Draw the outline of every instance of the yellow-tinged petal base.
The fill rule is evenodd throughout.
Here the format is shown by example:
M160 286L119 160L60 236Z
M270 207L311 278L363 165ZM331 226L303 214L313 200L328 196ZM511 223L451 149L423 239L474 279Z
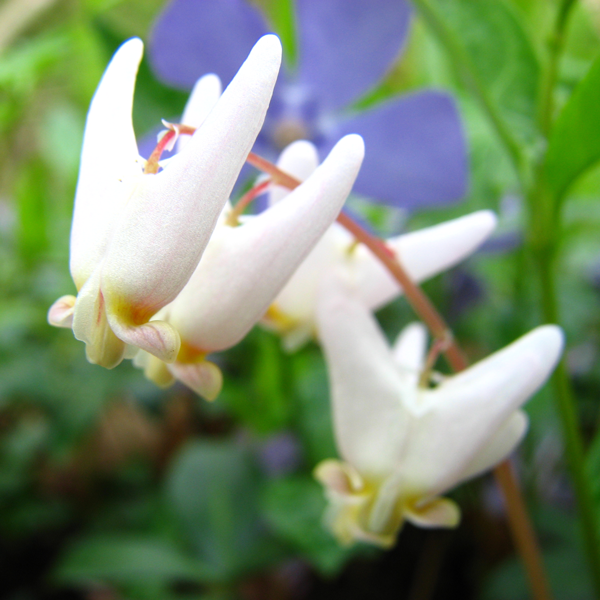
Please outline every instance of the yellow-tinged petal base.
M460 521L460 510L452 500L445 498L420 498L399 496L392 502L392 509L388 511L384 520L372 512L378 504L379 495L384 487L381 483L366 480L350 464L337 460L326 460L317 465L314 472L315 478L323 484L329 504L324 517L325 523L341 544L347 546L359 541L373 544L385 548L392 547L405 520L422 527L455 527Z
M306 323L301 320L290 317L275 304L271 304L260 322L266 328L280 335L282 339L282 344L285 351L290 353L295 351L301 347L311 339L316 337L314 325L310 323Z
M139 352L134 359L134 365L144 369L145 376L160 387L169 387L176 379L180 381L199 395L210 401L216 399L222 389L223 381L222 373L218 366L206 360L206 354L182 342L176 361L171 364L167 364L159 359L145 352Z

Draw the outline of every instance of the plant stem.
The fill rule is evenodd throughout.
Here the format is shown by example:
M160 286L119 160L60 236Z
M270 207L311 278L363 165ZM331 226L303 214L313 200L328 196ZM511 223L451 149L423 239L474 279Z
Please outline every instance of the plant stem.
M476 98L486 114L511 159L518 178L521 184L525 185L527 181L527 162L520 145L497 110L486 88L481 81L470 58L460 42L446 23L433 3L429 0L413 0L413 3L434 32L447 51L461 78Z
M598 520L591 491L586 474L584 446L579 429L579 422L574 395L564 360L559 363L552 377L551 382L557 401L557 406L562 426L565 452L578 505L582 537L591 573L592 583L596 598L600 600L600 546ZM538 251L536 255L539 274L541 279L544 320L551 323L558 323L558 310L554 277L553 256L550 252Z
M562 0L558 10L553 32L549 41L549 53L547 70L542 84L539 116L540 130L547 137L550 132L552 125L554 113L554 90L557 82L559 61L564 47L565 37L565 33L569 15L572 8L575 4L576 0Z
M584 444L580 433L577 406L564 359L558 366L551 379L563 432L565 452L579 511L579 518L584 547L590 570L595 597L600 600L600 530L593 497L586 474ZM544 177L545 170L543 159L535 170L532 185L527 196L529 210L528 239L530 249L534 258L540 281L543 319L549 323L560 323L557 296L555 261L560 237L561 213L557 200L546 191ZM551 36L547 68L540 97L539 119L541 131L548 138L553 127L555 104L555 89L558 78L558 68L565 41L565 34L569 16L576 0L561 0Z
M360 242L364 244L384 265L399 284L412 307L429 328L435 338L444 342L442 348L448 362L454 371L462 371L468 367L468 362L463 352L455 340L451 330L424 292L409 278L398 257L385 244L382 240L370 234L348 216L342 212L336 220L344 227ZM551 598L538 545L518 483L513 473L510 463L507 459L495 468L494 475L505 499L508 518L514 540L525 566L535 600L547 600ZM270 175L274 182L291 189L298 187L302 183L260 156L250 153L248 157L249 163Z

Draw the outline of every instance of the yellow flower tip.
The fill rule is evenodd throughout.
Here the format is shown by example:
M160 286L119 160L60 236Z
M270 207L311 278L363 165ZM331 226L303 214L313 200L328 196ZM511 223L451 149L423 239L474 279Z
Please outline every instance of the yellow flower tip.
M204 360L200 360L199 362L189 363L174 362L169 368L175 377L195 392L209 401L213 401L217 398L221 391L223 383L223 376L221 371L218 366L211 362Z
M154 356L143 351L139 351L134 358L133 362L136 367L143 369L145 377L160 387L165 388L170 386L175 382L175 378L167 366L167 364L163 361Z
M101 320L97 327L93 330L93 338L89 341L85 341L86 345L86 356L88 361L108 369L112 369L117 366L122 362L126 348L126 344L116 336L108 325L105 320Z
M461 515L460 509L456 503L450 499L446 498L436 498L425 501L422 501L411 504L407 504L405 508L405 515L406 519L415 525L422 527L431 528L438 527L453 528L459 525Z
M329 490L341 495L349 495L359 493L364 490L364 483L361 477L355 469L349 465L338 460L332 459L328 459L319 463L315 468L313 474L316 479Z
M67 328L72 328L74 309L76 301L76 297L71 295L67 295L58 299L50 308L48 312L47 319L49 324L56 327Z

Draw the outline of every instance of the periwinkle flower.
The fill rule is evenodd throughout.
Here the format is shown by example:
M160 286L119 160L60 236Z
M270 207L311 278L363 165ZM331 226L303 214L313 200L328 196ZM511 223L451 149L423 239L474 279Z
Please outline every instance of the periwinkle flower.
M363 112L352 110L352 104L376 84L398 56L406 40L410 18L410 7L404 0L296 0L299 55L297 65L284 68L278 81L264 127L257 140L255 151L273 161L285 146L297 139L310 140L317 146L321 160L342 135L358 132L365 141L366 155L354 191L378 201L410 209L443 204L459 199L465 192L467 163L464 137L454 102L447 94L437 91L422 91L383 102ZM201 75L213 71L226 83L255 40L269 30L262 13L243 0L171 0L156 22L150 39L150 61L159 77L175 87L189 89Z
M328 293L321 294L318 315L320 336L328 367L336 440L341 460L329 459L318 465L314 473L325 487L329 505L327 523L340 541L346 544L361 540L385 547L392 545L405 520L422 527L454 527L461 517L458 505L441 496L457 485L488 470L507 456L524 436L528 419L520 408L544 383L556 365L563 348L563 332L553 324L539 327L461 373L446 378L435 387L429 387L428 377L422 378L426 345L426 331L421 324L410 325L401 333L393 349L369 312L341 278L324 281Z
M179 332L168 323L150 318L179 294L194 272L264 119L280 65L282 45L274 35L259 40L238 73L199 128L179 154L167 162L160 173L144 172L144 161L139 155L132 124L132 105L136 76L143 49L142 41L134 39L121 46L108 66L92 101L87 117L71 235L70 270L79 294L60 298L50 309L48 319L54 326L71 327L76 338L85 342L88 360L111 369L131 354L131 348L141 348L167 362L175 360L180 348Z

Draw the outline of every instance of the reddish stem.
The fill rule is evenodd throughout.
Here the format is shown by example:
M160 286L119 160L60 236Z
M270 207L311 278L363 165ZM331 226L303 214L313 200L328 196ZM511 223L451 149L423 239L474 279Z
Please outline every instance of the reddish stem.
M402 266L398 257L387 247L383 241L369 233L345 214L341 213L336 220L349 231L379 259L402 288L410 304L437 339L444 341L443 351L452 369L457 372L465 370L468 366L468 360L455 340L451 330L426 295L410 278ZM519 485L509 460L507 459L494 468L494 476L503 494L513 538L526 568L535 598L539 600L545 600L551 597L542 561L541 554ZM271 176L274 182L294 190L301 182L284 172L268 161L250 152L248 162Z

